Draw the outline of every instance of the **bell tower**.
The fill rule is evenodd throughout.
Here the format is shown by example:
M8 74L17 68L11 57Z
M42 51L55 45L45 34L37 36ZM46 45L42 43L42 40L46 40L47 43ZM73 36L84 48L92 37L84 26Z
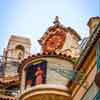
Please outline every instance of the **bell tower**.
M9 40L8 43L7 47L4 49L3 57L4 55L3 59L5 72L4 71L5 75L4 73L5 77L7 77L16 76L17 74L17 69L19 65L22 60L32 54L30 52L31 46L31 42L29 38L23 37L12 35Z
M9 40L7 48L7 52L8 52L7 56L10 57L15 58L15 59L20 61L21 60L26 57L30 55L31 43L30 39L23 37L16 36L12 35Z

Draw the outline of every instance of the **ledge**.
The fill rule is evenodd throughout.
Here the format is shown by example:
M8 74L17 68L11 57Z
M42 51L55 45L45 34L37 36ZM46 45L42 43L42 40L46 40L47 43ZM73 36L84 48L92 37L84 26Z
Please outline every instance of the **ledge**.
M72 100L72 98L68 91L67 87L66 87L62 85L56 85L47 84L43 85L38 85L31 88L29 88L23 91L19 97L19 99L17 100L31 100L29 99L36 100L34 99L39 100ZM44 99L41 99L42 98Z

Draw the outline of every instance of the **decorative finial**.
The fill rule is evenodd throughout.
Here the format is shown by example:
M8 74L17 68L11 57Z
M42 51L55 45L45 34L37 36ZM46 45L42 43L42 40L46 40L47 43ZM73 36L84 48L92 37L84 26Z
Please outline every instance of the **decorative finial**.
M60 24L59 20L59 16L56 16L54 22L52 22L56 25Z

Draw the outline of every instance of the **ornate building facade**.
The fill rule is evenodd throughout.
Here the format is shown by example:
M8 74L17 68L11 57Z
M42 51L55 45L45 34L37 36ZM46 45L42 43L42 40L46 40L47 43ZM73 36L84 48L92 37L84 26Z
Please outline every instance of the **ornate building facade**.
M98 68L96 64L97 62L97 58L99 58L97 51L96 45L99 44L100 34L100 17L93 17L89 20L88 25L90 29L90 35L87 41L86 45L82 51L81 55L80 52L80 48L78 43L81 39L77 32L73 29L70 27L66 27L61 24L58 17L56 17L53 26L50 26L40 39L38 41L41 46L41 53L36 54L36 55L28 53L28 57L26 56L27 52L29 52L31 44L29 40L25 42L25 41L22 42L27 44L23 45L19 45L20 41L17 45L15 45L16 43L15 42L13 46L11 40L8 44L8 47L12 47L15 48L14 55L13 57L16 57L19 64L16 64L19 66L17 68L18 82L16 78L13 79L15 79L12 83L16 83L16 85L14 84L12 85L11 82L8 86L9 81L6 85L2 80L0 84L1 89L4 89L4 85L8 87L5 89L12 89L14 94L14 92L13 88L16 86L17 88L18 95L16 96L12 96L12 95L2 91L0 93L1 100L11 100L15 99L22 100L98 100L100 99L100 95L99 87L100 87L98 79L99 74L99 70L97 71ZM24 56L26 57L25 60L24 58L23 60ZM13 55L13 53L10 54Z
M59 21L58 17L56 17L54 23L54 25L49 27L42 37L38 40L41 46L41 53L39 53L36 55L29 56L28 58L23 61L22 62L18 70L21 83L21 95L19 96L19 100L35 100L33 99L41 100L39 99L46 100L64 100L69 99L67 100L72 100L72 97L71 92L68 86L68 84L70 81L74 76L76 73L75 69L74 71L74 66L75 62L74 61L78 58L80 54L80 50L78 42L81 39L77 32L73 29L72 28L63 26ZM33 92L34 90L34 94Z

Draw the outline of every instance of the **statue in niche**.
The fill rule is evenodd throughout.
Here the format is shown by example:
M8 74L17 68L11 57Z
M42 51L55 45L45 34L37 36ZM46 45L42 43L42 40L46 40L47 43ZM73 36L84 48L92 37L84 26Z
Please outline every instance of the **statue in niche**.
M35 85L42 84L43 82L43 71L39 65L37 68L37 70L35 74L36 78L35 81Z

